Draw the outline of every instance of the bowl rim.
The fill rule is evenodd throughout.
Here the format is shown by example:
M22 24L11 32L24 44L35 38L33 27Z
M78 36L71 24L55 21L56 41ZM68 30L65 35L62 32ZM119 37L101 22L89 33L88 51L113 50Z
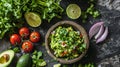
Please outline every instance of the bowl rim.
M74 63L80 60L81 58L82 60L82 58L86 53L89 47L89 41L88 36L84 28L80 25L72 21L68 21L64 20L66 21L60 21L55 24L49 28L49 29L45 37L45 47L49 56L50 56L61 63L65 64L69 64ZM84 38L84 43L86 44L86 48L84 52L79 56L76 58L68 60L63 59L59 58L58 58L55 56L54 55L50 50L49 44L48 40L49 36L53 30L57 27L61 25L65 25L64 24L72 26L74 29L74 27L78 29L78 32L79 30L82 34Z

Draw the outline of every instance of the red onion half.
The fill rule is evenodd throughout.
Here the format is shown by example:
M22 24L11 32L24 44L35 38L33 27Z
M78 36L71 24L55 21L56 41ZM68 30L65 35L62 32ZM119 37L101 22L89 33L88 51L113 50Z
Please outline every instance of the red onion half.
M103 26L104 22L100 22L96 23L90 28L89 32L89 36L90 40L96 33L99 33L97 32L101 29L100 28L102 24Z

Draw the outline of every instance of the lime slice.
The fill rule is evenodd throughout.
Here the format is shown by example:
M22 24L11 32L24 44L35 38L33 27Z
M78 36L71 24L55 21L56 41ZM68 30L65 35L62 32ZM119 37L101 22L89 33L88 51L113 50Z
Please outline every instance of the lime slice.
M69 4L66 10L67 16L72 19L78 19L79 18L81 14L81 10L79 6L76 4Z
M25 13L25 18L28 24L32 27L37 27L41 25L41 19L39 15L33 12L29 12Z

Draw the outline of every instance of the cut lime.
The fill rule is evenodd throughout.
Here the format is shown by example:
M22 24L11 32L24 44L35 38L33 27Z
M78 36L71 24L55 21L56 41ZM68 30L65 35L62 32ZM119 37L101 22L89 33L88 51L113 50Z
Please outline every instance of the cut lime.
M79 6L76 4L69 4L67 7L66 12L68 17L72 19L78 19L79 18L81 14L81 10Z
M29 12L25 13L25 18L28 24L32 27L37 27L41 25L41 19L39 15L33 12Z

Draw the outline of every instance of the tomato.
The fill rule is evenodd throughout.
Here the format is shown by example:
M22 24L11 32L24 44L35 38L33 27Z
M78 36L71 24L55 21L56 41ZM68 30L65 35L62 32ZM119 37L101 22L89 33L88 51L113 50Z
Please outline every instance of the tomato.
M65 51L61 53L61 57L63 57L69 53L66 51Z
M26 27L22 27L19 31L19 33L21 37L26 38L29 36L30 32L28 28Z
M84 35L80 34L80 38L84 37L82 36Z
M22 46L22 50L25 52L31 52L33 50L33 46L32 42L28 41L24 41L26 42L23 42Z
M31 42L38 42L40 39L40 33L35 31L30 34L30 38Z
M21 38L18 34L14 34L10 37L10 41L12 45L16 45L21 43Z

